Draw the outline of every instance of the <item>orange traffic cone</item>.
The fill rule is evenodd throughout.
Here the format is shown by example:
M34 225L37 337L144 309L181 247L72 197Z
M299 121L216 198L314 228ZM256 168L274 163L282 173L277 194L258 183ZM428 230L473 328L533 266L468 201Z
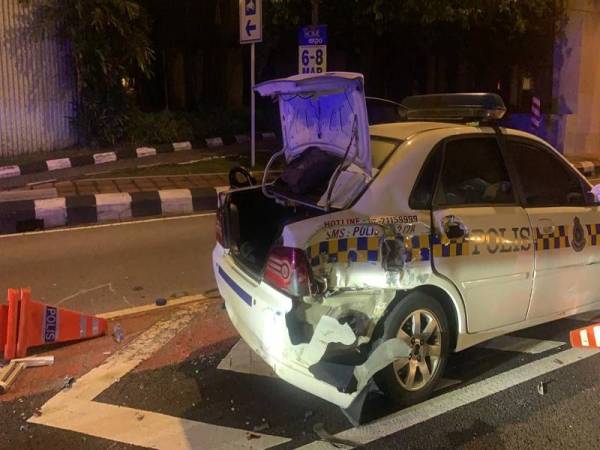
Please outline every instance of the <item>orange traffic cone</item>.
M600 324L596 324L594 325L570 331L570 342L573 347L586 348L600 348Z
M4 355L4 359L9 360L15 357L17 338L17 330L19 307L19 291L16 289L8 289L8 306L5 308L6 312L6 326L4 334L4 339L0 338L0 341L3 341Z
M18 335L16 349L16 357L26 357L27 348L43 345L95 337L105 334L107 327L107 320L65 309L55 307L31 300L31 293L29 289L21 289L21 295L19 312Z
M6 340L7 325L8 317L8 305L0 305L0 351L3 351Z

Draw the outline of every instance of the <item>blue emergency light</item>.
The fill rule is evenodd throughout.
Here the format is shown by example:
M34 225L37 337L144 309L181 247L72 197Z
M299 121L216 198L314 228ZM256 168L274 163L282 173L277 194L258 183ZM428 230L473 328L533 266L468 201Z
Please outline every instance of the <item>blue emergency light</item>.
M406 109L404 113L408 121L468 122L473 121L495 121L501 119L506 112L506 107L501 97L493 93L454 93L450 94L438 94L418 95L406 97L401 103Z

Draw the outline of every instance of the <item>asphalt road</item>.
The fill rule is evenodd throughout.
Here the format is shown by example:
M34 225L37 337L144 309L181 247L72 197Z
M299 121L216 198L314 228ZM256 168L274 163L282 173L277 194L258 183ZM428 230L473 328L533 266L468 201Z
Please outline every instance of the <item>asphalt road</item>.
M170 298L176 296L204 293L216 287L211 268L210 256L214 242L214 214L202 215L134 222L104 226L66 229L48 232L0 236L0 291L4 296L8 287L32 287L33 298L44 302L91 313L98 313L152 303L158 297Z

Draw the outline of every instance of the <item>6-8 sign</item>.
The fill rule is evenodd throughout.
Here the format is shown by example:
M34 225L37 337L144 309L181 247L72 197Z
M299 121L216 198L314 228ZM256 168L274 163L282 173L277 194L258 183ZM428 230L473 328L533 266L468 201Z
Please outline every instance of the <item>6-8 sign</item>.
M323 73L327 71L327 29L325 25L313 26L304 27L299 30L299 41L298 64L300 74L315 73Z
M327 71L326 64L326 57L327 45L319 45L317 46L300 46L299 51L299 73L322 73Z

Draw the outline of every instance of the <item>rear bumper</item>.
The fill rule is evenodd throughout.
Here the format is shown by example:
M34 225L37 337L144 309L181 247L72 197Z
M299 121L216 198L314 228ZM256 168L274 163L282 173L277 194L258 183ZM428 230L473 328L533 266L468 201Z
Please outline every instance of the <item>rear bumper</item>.
M291 384L346 409L358 395L359 391L349 394L340 392L337 388L323 381L316 379L308 369L315 361L315 355L328 344L319 339L314 339L308 344L293 345L290 341L285 316L292 306L291 299L265 284L257 282L242 272L231 258L218 243L213 252L213 268L220 293L224 300L230 319L244 340L274 371L279 377Z

